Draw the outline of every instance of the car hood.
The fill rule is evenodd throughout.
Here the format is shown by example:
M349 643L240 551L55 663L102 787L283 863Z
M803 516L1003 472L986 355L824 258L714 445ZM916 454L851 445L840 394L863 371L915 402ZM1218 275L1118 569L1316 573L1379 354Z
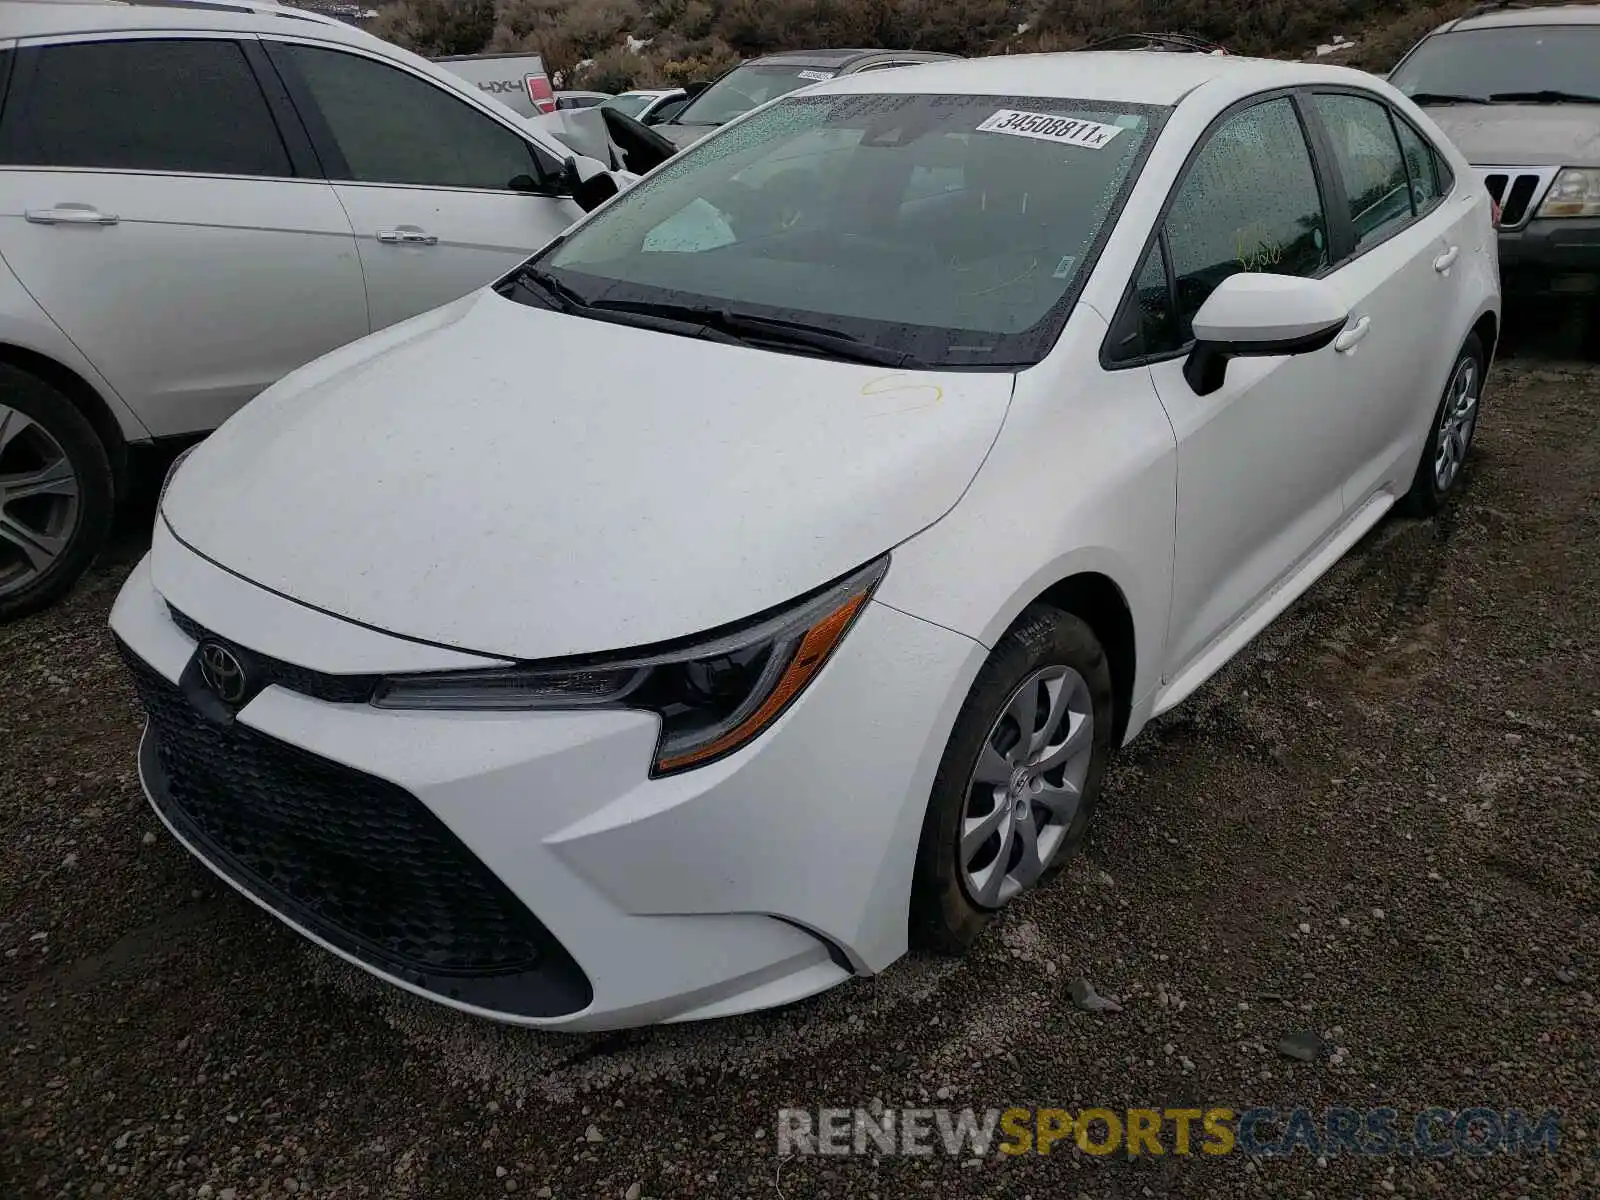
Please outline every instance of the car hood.
M881 554L943 516L965 491L998 432L1012 393L1013 375L997 372L903 372L712 342L534 309L485 290L353 344L289 375L242 409L184 460L162 499L162 516L180 541L233 573L311 606L410 638L509 658L532 659L634 647L699 633L785 603Z
M1446 105L1427 107L1428 114L1473 165L1504 166L1600 165L1600 109L1593 105L1494 105Z

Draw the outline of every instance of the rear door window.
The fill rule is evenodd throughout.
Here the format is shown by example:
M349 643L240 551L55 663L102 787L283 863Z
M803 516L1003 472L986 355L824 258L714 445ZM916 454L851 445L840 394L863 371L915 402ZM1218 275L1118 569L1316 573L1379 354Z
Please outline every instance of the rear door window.
M1329 134L1347 199L1358 251L1387 238L1408 223L1414 214L1408 173L1388 108L1378 101L1348 94L1317 94L1311 99Z
M1431 205L1440 194L1436 176L1433 151L1417 132L1402 121L1396 121L1396 129L1410 184L1414 211L1420 213Z
M285 177L294 175L285 146L253 72L239 44L227 39L135 39L48 46L23 52L0 125L0 162L17 165Z

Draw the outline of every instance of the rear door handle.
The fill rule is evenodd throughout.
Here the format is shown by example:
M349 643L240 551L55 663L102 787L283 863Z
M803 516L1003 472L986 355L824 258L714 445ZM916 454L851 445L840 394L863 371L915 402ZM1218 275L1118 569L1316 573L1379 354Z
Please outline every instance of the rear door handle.
M29 223L46 224L76 224L105 226L117 224L120 219L118 215L102 213L91 206L64 204L48 209L33 209L25 211L25 218Z
M1434 259L1433 264L1434 269L1441 274L1447 274L1459 255L1459 246L1451 246L1447 251Z
M1370 333L1371 323L1370 317L1362 316L1356 323L1338 335L1334 342L1334 347L1337 352L1346 353L1351 350Z
M438 236L429 234L417 227L400 227L392 229L377 230L376 237L379 242L390 244L421 245L437 245Z

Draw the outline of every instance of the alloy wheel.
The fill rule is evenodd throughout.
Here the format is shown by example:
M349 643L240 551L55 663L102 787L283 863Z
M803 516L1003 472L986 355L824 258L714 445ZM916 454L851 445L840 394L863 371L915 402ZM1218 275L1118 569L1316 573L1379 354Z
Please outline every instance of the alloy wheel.
M65 551L79 522L81 480L59 441L42 424L17 409L0 403L0 596L20 592L50 570Z
M1450 488L1459 474L1471 442L1478 410L1479 372L1475 361L1468 356L1459 362L1447 390L1438 429L1434 465L1435 488L1442 493Z
M1094 747L1094 711L1092 694L1086 680L1072 668L1057 665L1034 671L1012 694L987 735L968 783L957 856L965 889L975 904L996 909L1038 881L1062 848L1080 806Z

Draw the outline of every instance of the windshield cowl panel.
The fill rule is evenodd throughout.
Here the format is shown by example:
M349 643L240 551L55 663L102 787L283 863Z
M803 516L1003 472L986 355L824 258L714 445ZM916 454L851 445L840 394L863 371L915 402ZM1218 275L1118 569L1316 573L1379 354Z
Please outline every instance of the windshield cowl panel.
M928 368L1014 369L1038 362L1053 344L1168 110L1150 106L987 95L829 94L785 98L668 161L535 260L541 274L583 301L568 311L600 319L655 306L752 341L842 357L866 355Z

